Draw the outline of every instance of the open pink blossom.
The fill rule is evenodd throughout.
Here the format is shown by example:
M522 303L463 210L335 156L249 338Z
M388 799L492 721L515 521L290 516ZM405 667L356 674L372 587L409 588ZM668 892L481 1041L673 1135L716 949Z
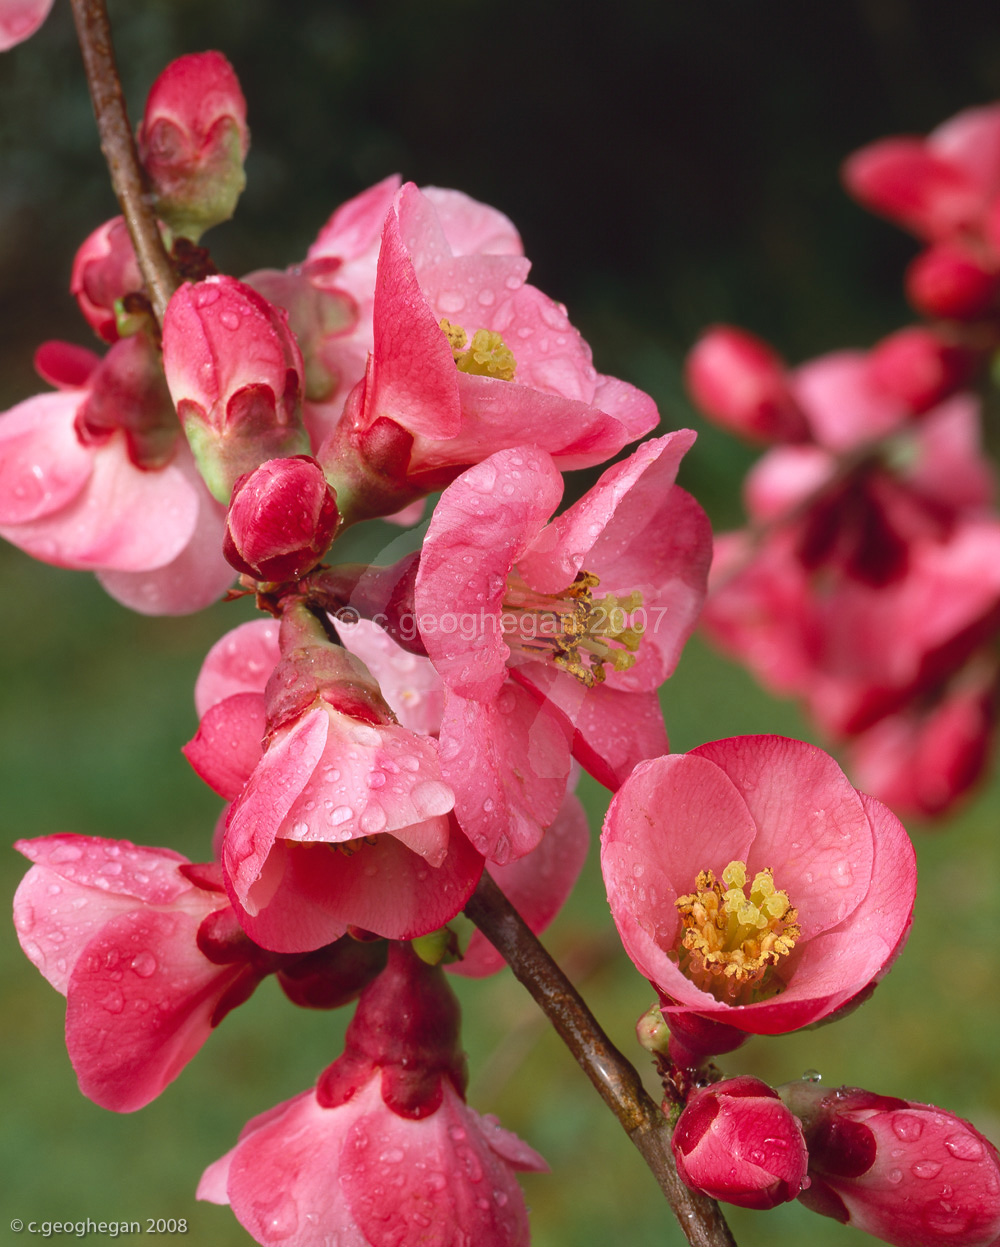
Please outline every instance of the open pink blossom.
M714 1198L742 1207L765 1210L797 1198L806 1175L808 1158L800 1124L775 1091L757 1078L743 1076L724 1080L694 1091L678 1119L671 1141L679 1176L691 1187Z
M39 369L60 389L25 400L0 417L0 535L36 558L59 566L97 572L111 595L144 613L180 613L200 609L219 597L233 578L220 552L225 512L210 497L198 475L172 409L159 368L138 337L118 341L104 359L69 344L49 343L38 352Z
M821 1020L873 988L903 945L910 923L916 884L914 852L902 825L886 807L855 790L831 758L817 747L771 735L723 740L640 764L612 800L602 834L602 867L613 916L629 957L660 993L664 1018L690 1015L742 1031L777 1035ZM724 936L719 930L737 908L742 916Z
M375 513L373 499L381 489L381 514L397 510L416 494L437 488L497 449L532 441L552 453L564 469L601 463L658 422L653 400L626 383L597 374L589 350L560 307L526 282L529 262L517 254L456 254L432 202L410 183L399 191L383 228L373 307L373 347L364 381L351 392L342 418L318 454L348 512Z
M230 908L221 884L208 882L184 857L169 850L138 847L130 843L62 833L14 845L34 863L17 890L14 902L14 922L23 951L55 988L67 997L66 1043L82 1092L105 1108L131 1112L155 1098L192 1057L224 1014L247 998L266 971L246 940L244 953L213 960L206 954L203 936Z
M1000 1157L995 1146L969 1123L937 1107L845 1086L829 1091L805 1081L780 1087L782 1098L802 1121L809 1154L809 1185L798 1197L807 1208L861 1230L897 1247L990 1247L1000 1237Z
M258 1243L296 1247L323 1247L334 1239L344 1247L416 1247L429 1241L453 1242L459 1234L480 1247L528 1247L528 1219L514 1171L547 1169L541 1157L490 1117L482 1117L464 1103L464 1061L458 1047L458 1009L440 971L422 965L409 948L393 946L386 971L363 994L346 1036L345 1052L321 1077L317 1086L248 1122L235 1148L206 1170L198 1189L198 1198L231 1205L236 1216Z
M679 462L694 436L684 430L645 443L625 461L608 469L586 495L549 523L562 494L562 479L550 456L533 447L499 452L465 473L441 496L422 548L414 596L414 617L424 646L448 690L440 737L442 773L455 791L457 817L475 845L498 864L517 859L534 847L562 804L571 753L604 784L615 789L638 761L663 751L666 740L656 690L672 671L700 609L710 542L708 523L699 507L673 484Z
M0 52L8 50L34 34L44 21L52 8L53 0L0 0Z
M257 944L281 952L304 952L331 942L353 927L392 938L411 938L439 928L459 911L478 880L483 862L450 818L454 795L441 778L435 740L399 725L364 664L320 638L302 634L310 644L286 643L283 661L267 670L265 657L272 642L259 628L248 625L214 649L198 687L204 710L198 733L184 751L198 773L232 804L221 851L226 878L241 923ZM289 634L295 626L287 611L283 625Z

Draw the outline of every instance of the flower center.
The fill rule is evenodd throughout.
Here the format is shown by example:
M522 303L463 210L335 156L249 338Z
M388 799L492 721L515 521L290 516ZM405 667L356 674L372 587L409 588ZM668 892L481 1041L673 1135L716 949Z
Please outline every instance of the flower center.
M468 374L493 377L508 381L514 379L517 363L512 351L505 345L500 334L482 328L475 332L470 344L465 330L446 319L442 319L439 326L448 340L458 369Z
M544 594L530 588L515 569L508 578L500 624L509 647L531 657L547 659L589 688L605 680L605 666L610 664L614 671L625 671L634 665L644 626L631 617L642 605L642 595L636 591L623 598L612 594L595 599L592 592L600 582L596 574L580 571L571 585L557 594Z
M745 891L747 876L745 862L733 861L724 870L720 882L709 869L698 874L695 893L679 897L675 903L682 917L684 932L680 946L671 954L687 978L721 1002L732 1005L746 1005L776 995L784 986L773 970L792 950L800 933L796 909L791 906L787 892L776 889L770 868L758 872L752 881L748 898Z

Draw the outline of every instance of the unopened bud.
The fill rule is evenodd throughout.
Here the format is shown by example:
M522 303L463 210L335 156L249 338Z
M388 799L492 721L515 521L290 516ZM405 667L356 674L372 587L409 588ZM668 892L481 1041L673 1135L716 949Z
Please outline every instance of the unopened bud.
M235 480L267 460L307 453L310 445L301 421L302 358L284 313L246 285L230 277L221 276L182 286L170 301L163 322L163 362L169 388L199 468L215 498L228 503Z
M695 402L704 412L730 431L754 441L799 441L808 438L808 423L788 388L785 368L779 356L765 343L749 333L728 326L716 326L705 333L688 355L685 371L688 388Z
M796 1198L806 1177L807 1159L806 1146L798 1120L769 1086L755 1078L744 1076L728 1079L695 1092L681 1114L671 1140L679 1175L691 1188L720 1200L751 1209L769 1209Z
M339 518L335 496L316 461L305 456L271 460L239 478L233 488L223 545L224 556L237 570L266 582L296 580L316 565L325 553L335 534Z
M916 257L908 267L905 279L907 297L918 312L929 317L965 321L978 319L995 311L1000 295L1000 273L986 267L961 247L949 241L932 246Z
M232 216L245 183L243 164L249 145L245 100L231 65L220 52L212 51L182 57L170 63L153 84L137 137L140 158L153 188L155 213L170 226L174 233L197 242L204 230Z
M909 326L890 335L877 344L869 354L869 376L880 391L901 401L915 416L924 413L951 395L969 381L978 356L967 348L946 342L939 334L924 326Z

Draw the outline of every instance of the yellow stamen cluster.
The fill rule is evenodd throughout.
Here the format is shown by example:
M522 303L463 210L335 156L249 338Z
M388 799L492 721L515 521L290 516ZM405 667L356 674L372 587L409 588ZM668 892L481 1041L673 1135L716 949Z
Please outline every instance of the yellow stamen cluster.
M488 376L508 381L514 379L517 363L512 351L504 343L500 334L484 329L476 330L470 344L465 330L446 319L441 319L440 327L451 347L453 356L459 370L471 375Z
M792 950L800 934L796 909L791 906L787 893L776 889L770 868L757 873L750 886L749 899L745 891L747 876L745 863L733 860L722 873L720 882L709 869L698 874L695 893L679 897L675 903L680 912L684 928L681 944L674 954L682 971L691 981L721 1002L733 1005L747 1005L775 994L784 986L772 971Z
M582 570L571 585L558 594L542 594L530 589L515 571L509 577L503 607L504 634L509 645L535 657L545 657L589 688L606 680L605 665L619 672L633 667L644 627L630 618L642 605L641 593L635 591L624 598L611 594L595 599L592 591L601 583L596 575Z

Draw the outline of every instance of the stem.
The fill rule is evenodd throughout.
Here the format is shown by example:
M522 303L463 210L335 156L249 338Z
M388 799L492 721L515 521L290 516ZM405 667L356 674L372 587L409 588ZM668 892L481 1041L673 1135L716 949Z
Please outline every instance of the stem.
M691 1190L679 1179L670 1148L670 1124L644 1088L636 1070L607 1038L586 1004L489 875L485 873L464 912L503 955L515 975L535 999L643 1157L663 1191L692 1247L735 1247L735 1242L716 1202Z
M160 234L147 192L116 66L105 0L71 0L72 8L102 148L109 170L114 191L120 204L157 323L161 326L167 303L179 284Z

